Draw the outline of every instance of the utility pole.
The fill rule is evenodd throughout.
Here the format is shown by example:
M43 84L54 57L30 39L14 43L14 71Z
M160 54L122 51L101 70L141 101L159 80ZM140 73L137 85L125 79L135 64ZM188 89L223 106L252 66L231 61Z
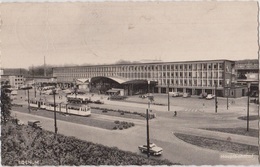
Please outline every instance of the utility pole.
M215 113L217 113L218 104L217 97L217 83L215 83Z
M56 135L58 130L57 126L56 115L56 104L55 97L56 91L57 90L53 89L53 93L54 103L54 123L55 131L55 135Z
M247 106L247 131L249 131L249 109L250 95L250 83L247 84L248 89L248 93Z
M227 88L227 111L229 107L229 88Z
M26 87L24 87L20 89L25 91L25 94L27 89L27 95L28 101L27 99L28 103L28 108L29 114L31 112L30 109L30 97L29 92L30 94L29 89L33 88L28 86Z
M33 81L34 93L36 99L36 89L35 85L34 72L34 66L32 64L32 69L33 77Z
M29 89L27 89L28 99L28 110L30 114L30 104L29 93Z
M147 125L147 156L149 159L150 153L150 146L149 131L149 118L150 104L150 99L149 95L148 94L148 108L146 111L146 115ZM148 81L148 93L149 94L150 84L150 81Z
M170 111L170 96L169 85L169 81L168 83L168 111Z
M149 114L150 106L150 102L148 102L148 106L149 106L147 110L146 111L147 128L147 156L149 159L150 153L150 146L149 131Z

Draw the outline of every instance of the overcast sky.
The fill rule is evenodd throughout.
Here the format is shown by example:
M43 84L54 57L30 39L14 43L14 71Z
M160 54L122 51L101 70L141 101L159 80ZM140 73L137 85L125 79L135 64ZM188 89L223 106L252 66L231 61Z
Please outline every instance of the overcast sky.
M110 64L119 60L138 61L148 59L155 59L165 61L200 60L217 59L229 59L233 60L244 59L257 59L257 2L97 2L75 3L67 2L65 3L1 3L2 26L1 37L2 44L1 49L1 66L5 68L27 68L30 66L42 65L45 55L47 64L61 65L68 64Z

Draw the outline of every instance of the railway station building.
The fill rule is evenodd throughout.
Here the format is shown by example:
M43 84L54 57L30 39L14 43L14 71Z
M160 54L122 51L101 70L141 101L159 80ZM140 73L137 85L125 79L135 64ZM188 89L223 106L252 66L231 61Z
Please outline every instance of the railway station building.
M203 61L191 61L147 63L118 64L104 65L75 66L65 67L59 67L53 68L53 77L56 77L58 86L63 87L71 87L76 85L79 87L84 88L91 92L104 93L113 88L124 90L124 95L130 95L148 93L167 93L168 91L173 92L186 92L192 95L199 95L204 92L221 96L238 97L246 95L247 88L242 85L237 85L235 66L235 61L227 60L207 60Z

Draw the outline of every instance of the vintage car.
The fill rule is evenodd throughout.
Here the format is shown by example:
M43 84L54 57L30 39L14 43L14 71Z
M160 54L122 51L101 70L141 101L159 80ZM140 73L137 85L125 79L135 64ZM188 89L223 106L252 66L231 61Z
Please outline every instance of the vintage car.
M150 149L149 148L150 155L161 155L163 153L163 149L162 148L157 146L153 143L150 143L149 147ZM146 145L142 145L138 146L139 150L144 153L147 153L147 145L145 144Z

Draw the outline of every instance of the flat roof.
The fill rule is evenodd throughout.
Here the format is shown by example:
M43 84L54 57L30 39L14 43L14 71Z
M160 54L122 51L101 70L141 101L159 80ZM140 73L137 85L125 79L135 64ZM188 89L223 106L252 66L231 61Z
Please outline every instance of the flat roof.
M214 62L220 62L227 61L236 63L234 62L236 61L224 59L217 59L215 60L204 60L188 61L184 61L168 62L157 62L143 63L139 62L141 63L136 63L120 64L106 64L100 65L102 64L92 65L81 65L83 66L79 65L75 66L76 65L72 66L57 67L53 67L53 69L64 68L77 68L88 67L92 67L109 66L113 66L130 65L148 65L165 64L169 64L174 63L179 64L183 63L187 64L189 63L193 63L200 62L198 63Z

